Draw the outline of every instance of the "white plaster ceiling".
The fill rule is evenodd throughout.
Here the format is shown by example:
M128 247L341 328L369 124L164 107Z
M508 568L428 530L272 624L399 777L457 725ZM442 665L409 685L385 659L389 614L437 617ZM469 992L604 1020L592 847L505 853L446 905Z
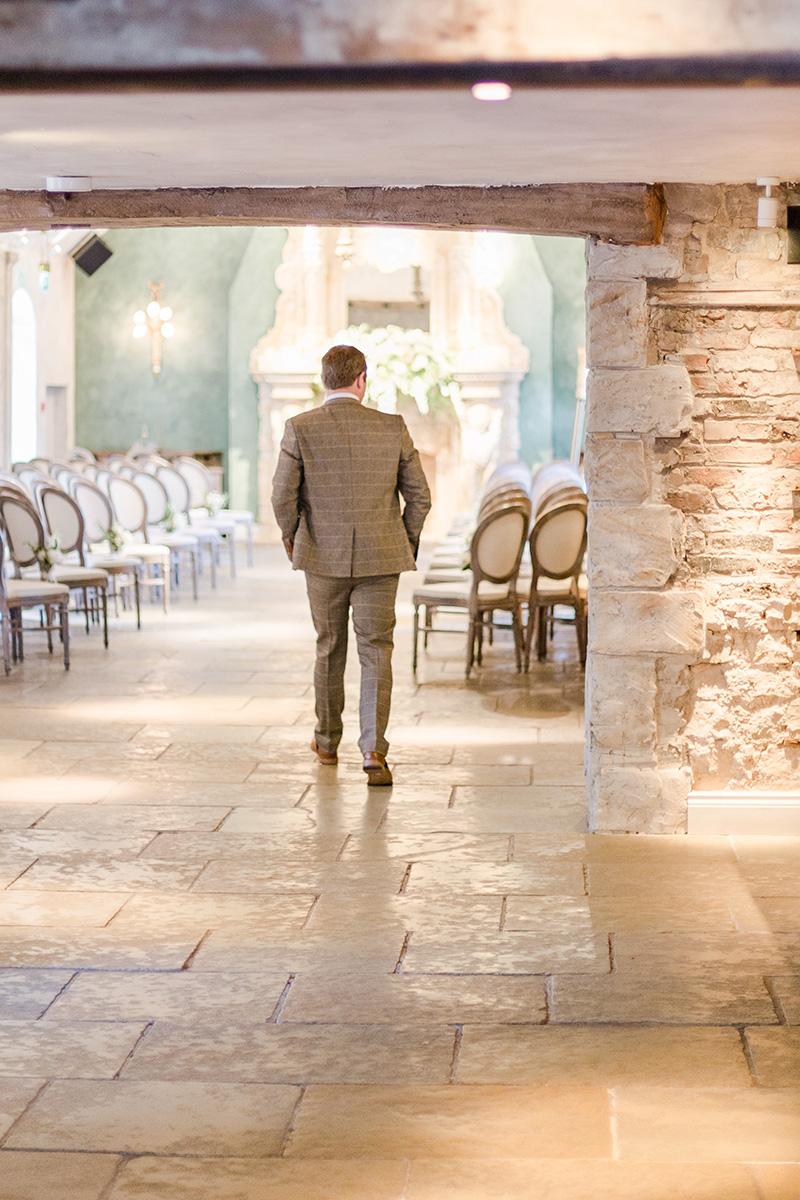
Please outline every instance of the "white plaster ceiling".
M47 175L89 175L97 188L252 187L323 185L468 185L630 181L743 182L768 174L787 181L800 179L800 87L756 88L517 90L509 101L491 104L475 101L467 89L100 93L7 93L0 96L0 188L41 190Z

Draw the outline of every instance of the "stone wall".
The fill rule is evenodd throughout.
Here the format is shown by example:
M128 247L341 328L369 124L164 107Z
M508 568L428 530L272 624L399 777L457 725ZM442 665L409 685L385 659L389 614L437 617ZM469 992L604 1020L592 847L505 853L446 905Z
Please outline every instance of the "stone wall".
M781 791L796 788L800 769L800 440L800 289L800 267L786 265L786 231L756 229L756 187L671 187L666 188L668 214L662 246L638 249L591 242L588 251L588 359L590 367L586 463L591 499L591 604L587 757L590 783L590 825L597 830L669 832L685 829L688 792L726 788Z

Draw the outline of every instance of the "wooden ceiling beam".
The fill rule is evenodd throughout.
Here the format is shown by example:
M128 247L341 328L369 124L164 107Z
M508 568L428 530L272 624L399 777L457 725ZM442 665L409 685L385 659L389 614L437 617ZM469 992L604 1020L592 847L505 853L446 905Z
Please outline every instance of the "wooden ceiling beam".
M69 195L36 191L0 191L0 230L39 229L70 226L99 228L232 225L271 226L322 225L391 225L435 229L486 229L557 236L593 237L622 244L654 244L660 240L665 213L664 193L659 185L586 183L527 186L471 187L428 186L416 187L181 188L128 190L97 190Z

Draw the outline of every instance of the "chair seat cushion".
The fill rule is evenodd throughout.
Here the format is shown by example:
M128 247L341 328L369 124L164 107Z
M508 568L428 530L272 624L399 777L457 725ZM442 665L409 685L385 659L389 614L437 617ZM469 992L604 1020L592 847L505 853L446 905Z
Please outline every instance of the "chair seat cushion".
M15 579L8 579L5 584L7 600L9 607L16 607L22 604L34 604L40 601L44 603L58 603L69 599L69 588L64 584L41 580Z
M468 607L472 591L472 576L470 572L463 572L466 581L425 584L413 592L413 606L442 607L450 606L459 607ZM488 607L493 602L499 604L507 600L509 596L509 587L505 584L493 584L483 580L479 586L479 605L483 608Z
M108 575L106 571L98 567L85 567L78 565L68 565L55 568L53 573L56 582L65 584L69 586L104 587L108 585Z
M142 564L142 560L136 556L125 554L110 554L105 556L101 555L90 555L90 566L100 569L108 573L115 574L126 572L135 572Z

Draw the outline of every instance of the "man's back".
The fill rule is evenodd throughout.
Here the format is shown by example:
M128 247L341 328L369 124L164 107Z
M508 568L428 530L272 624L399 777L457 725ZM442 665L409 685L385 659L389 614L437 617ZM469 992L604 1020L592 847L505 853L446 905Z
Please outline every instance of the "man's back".
M363 406L354 395L333 396L322 406L288 420L273 488L273 505L285 539L294 541L292 561L296 568L327 576L358 576L392 574L413 568L418 539L431 497L420 462L403 419ZM401 513L399 494L405 498L405 511Z

